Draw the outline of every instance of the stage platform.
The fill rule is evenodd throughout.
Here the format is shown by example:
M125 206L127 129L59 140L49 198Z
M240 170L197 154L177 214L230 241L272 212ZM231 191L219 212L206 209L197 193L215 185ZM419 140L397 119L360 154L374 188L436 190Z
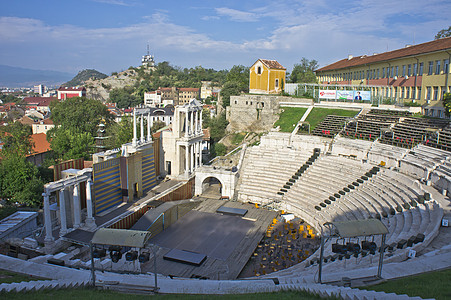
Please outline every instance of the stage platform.
M277 216L277 212L256 208L252 205L244 203L210 199L205 199L196 208L188 213L168 228L150 240L150 243L155 244L160 247L157 253L157 272L164 275L189 278L228 279L236 279L244 267L274 218ZM206 255L206 259L198 266L192 264L164 259L163 257L175 249ZM247 210L245 217L216 213L219 207L224 206L228 207ZM153 259L143 266L146 272L153 272Z

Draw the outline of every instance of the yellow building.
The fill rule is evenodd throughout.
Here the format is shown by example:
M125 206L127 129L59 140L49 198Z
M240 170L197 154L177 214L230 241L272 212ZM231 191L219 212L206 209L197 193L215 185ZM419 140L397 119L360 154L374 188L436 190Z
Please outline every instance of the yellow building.
M285 82L286 70L281 64L274 60L258 59L252 66L250 69L249 92L251 93L264 94L270 94L279 93L283 91Z
M404 48L378 54L366 55L355 57L351 56L316 70L317 79L320 84L331 84L371 86L372 94L384 98L389 98L404 102L416 101L423 105L425 114L436 117L443 117L443 110L441 102L444 93L450 92L451 88L449 63L451 59L451 36L417 45L409 45Z

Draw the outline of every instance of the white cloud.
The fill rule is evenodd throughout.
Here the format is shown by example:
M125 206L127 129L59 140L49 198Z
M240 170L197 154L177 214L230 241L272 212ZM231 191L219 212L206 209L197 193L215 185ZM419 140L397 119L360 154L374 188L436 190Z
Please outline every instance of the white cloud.
M157 61L168 60L172 63L184 66L205 65L215 68L229 68L236 64L250 65L258 57L273 58L290 68L302 58L317 59L322 66L344 58L349 54L359 55L396 49L412 43L414 34L416 43L431 41L437 31L449 26L447 13L451 10L451 1L431 0L426 6L422 0L412 0L405 6L392 6L388 0L370 1L350 1L331 4L324 0L301 1L279 1L247 11L223 7L214 9L216 14L198 17L203 20L213 20L224 17L233 22L249 22L245 28L255 25L251 31L235 33L231 39L211 37L221 36L221 32L214 33L203 23L196 30L189 26L181 26L170 20L168 11L158 10L134 24L112 28L89 28L65 25L52 26L38 19L10 17L0 17L0 64L56 69L90 67L99 68L110 72L139 63L140 56L144 54L146 45L150 44L151 51L156 55ZM264 28L273 28L266 32ZM253 38L257 34L259 38Z
M48 64L52 64L59 68L58 64L74 65L73 60L89 65L104 64L109 60L110 68L115 68L114 64L124 65L124 61L129 61L126 56L144 49L136 55L137 61L143 53L146 45L150 44L151 49L160 53L175 52L180 56L184 56L193 53L230 51L241 46L232 42L212 39L205 34L196 32L188 27L178 25L167 22L164 13L159 12L148 18L143 22L123 27L92 29L68 25L56 26L50 26L39 20L20 18L0 17L0 63L4 64L21 66L33 64L35 68L41 68ZM34 56L18 55L21 51L33 53ZM57 55L50 58L45 56L49 50ZM16 61L10 61L12 56L14 51ZM111 60L114 56L117 59Z
M217 16L204 16L200 18L202 19L201 20L207 21L212 20L216 20L221 18Z
M251 12L247 12L229 8L223 7L219 8L215 8L217 14L221 16L229 17L231 20L239 22L256 22L259 20L259 16L256 14Z
M131 6L134 4L129 2L131 1L125 2L127 1L117 0L92 0L92 1L100 3L108 4L113 5L127 6Z

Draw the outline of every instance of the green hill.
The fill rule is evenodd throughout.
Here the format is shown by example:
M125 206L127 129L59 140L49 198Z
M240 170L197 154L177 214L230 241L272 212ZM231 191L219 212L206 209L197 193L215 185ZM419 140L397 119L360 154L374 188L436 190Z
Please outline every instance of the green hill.
M109 76L93 69L86 69L82 71L81 71L71 80L63 84L63 86L71 87L84 85L83 84L89 79L93 79L91 78L98 79L103 79Z

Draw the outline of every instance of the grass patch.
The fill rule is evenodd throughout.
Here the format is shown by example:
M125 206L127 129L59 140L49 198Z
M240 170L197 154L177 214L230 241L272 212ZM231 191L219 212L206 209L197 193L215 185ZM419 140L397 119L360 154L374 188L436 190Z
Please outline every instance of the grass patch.
M6 284L17 282L27 281L42 280L41 278L33 277L30 275L21 274L4 270L0 270L0 284L3 283L8 283Z
M245 132L240 132L232 135L231 139L231 143L234 145L239 145L244 139L247 133Z
M228 295L186 295L182 294L168 295L146 295L124 294L116 292L104 290L98 290L87 288L82 288L80 289L47 290L36 292L14 293L3 293L2 296L6 296L9 299L40 299L44 300L53 299L92 299L99 300L130 299L149 299L149 297L156 299L193 299L235 299L242 300L246 299L256 300L267 299L271 300L286 299L315 300L324 298L303 292L294 292L286 291L275 293L234 294Z
M324 120L324 118L328 115L336 115L341 116L354 117L358 112L350 110L336 109L323 108L319 108L315 107L310 113L305 121L309 122L310 126L310 130L313 131L320 122Z
M275 122L274 127L280 126L280 131L283 132L292 132L294 128L295 125L297 124L304 114L306 112L307 108L290 107L285 107L284 106L283 111L280 115L279 120Z
M451 281L451 269L441 271L433 272L404 278L393 280L373 286L360 289L364 289L378 291L383 291L387 293L406 294L412 297L417 296L424 298L434 298L438 300L445 299L451 299L451 285L449 284Z

